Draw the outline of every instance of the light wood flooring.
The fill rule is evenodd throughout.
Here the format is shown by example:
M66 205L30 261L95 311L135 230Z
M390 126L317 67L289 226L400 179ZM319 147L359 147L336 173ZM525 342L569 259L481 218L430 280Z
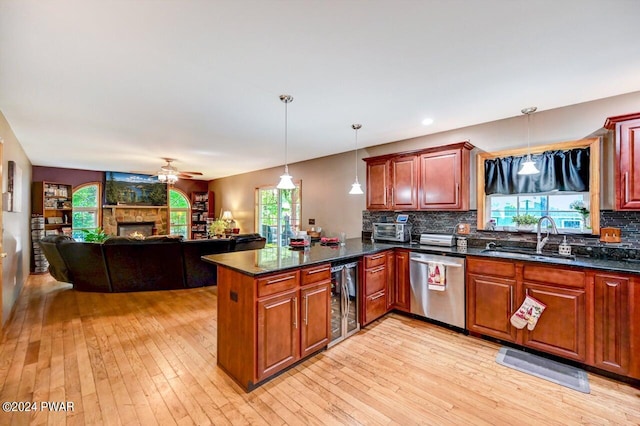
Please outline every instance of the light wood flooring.
M141 293L105 294L75 292L70 285L56 282L48 275L30 276L0 345L0 401L73 401L74 412L37 411L28 413L0 413L0 424L142 424L211 424L318 425L351 424L505 425L640 424L640 389L589 373L591 394L580 393L499 365L494 361L499 345L395 314L388 315L354 336L294 368L247 395L216 366L216 288Z

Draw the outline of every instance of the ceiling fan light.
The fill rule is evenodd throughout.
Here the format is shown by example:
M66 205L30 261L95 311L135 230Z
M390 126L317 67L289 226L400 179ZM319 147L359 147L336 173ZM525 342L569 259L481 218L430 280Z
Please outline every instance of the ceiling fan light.
M277 186L277 189L295 189L296 187L292 180L292 177L286 170L284 174L280 176L280 180Z
M540 172L535 165L535 162L531 160L531 157L529 156L526 161L522 163L522 166L520 170L519 170L517 174L520 175L530 175L539 174Z
M174 174L168 174L166 177L167 183L171 185L175 184L178 180L178 176Z
M159 174L158 175L158 180L161 182L166 182L167 178L167 176L165 174L161 173Z

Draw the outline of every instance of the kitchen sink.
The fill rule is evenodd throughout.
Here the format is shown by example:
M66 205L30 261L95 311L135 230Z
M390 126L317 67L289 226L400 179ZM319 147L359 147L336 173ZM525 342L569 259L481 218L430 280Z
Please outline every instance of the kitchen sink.
M493 253L506 256L512 258L516 258L526 260L538 260L553 259L576 260L575 255L566 256L555 253L546 252L540 253L536 253L535 249L517 248L498 247L500 246L483 250L482 253Z

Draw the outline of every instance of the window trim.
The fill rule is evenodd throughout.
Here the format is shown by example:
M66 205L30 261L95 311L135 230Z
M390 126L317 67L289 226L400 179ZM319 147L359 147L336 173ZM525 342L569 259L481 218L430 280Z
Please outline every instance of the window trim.
M254 228L257 233L261 233L261 229L259 229L260 221L260 190L269 189L276 189L280 192L281 190L275 187L277 186L272 184L270 185L261 185L256 187L254 191ZM299 218L299 225L301 229L303 225L302 220L303 215L302 202L302 180L297 180L299 181L294 181L294 185L296 186L298 190Z
M491 159L510 156L520 156L525 155L529 152L536 154L551 150L567 150L577 148L590 148L590 186L589 190L590 196L590 215L592 235L600 235L600 174L599 170L600 164L600 138L589 138L579 140L536 146L529 148L523 148L491 152L478 153L476 160L477 186L477 230L484 230L487 219L487 207L485 189L484 161Z
M97 186L97 202L95 210L96 212L96 217L97 227L103 229L102 215L103 207L101 202L102 192L102 183L98 181L88 182L84 183L72 188L72 199L75 192L89 186ZM73 228L73 211L94 211L93 209L89 209L85 207L76 207L72 205L72 216L71 218L72 232L77 229L82 229L80 228Z

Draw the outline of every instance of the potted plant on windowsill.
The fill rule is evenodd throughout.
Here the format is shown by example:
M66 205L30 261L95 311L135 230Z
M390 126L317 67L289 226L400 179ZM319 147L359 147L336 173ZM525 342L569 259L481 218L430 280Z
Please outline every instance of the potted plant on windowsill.
M531 231L540 219L532 215L526 214L517 215L512 217L512 221L516 224L517 229L521 231Z

